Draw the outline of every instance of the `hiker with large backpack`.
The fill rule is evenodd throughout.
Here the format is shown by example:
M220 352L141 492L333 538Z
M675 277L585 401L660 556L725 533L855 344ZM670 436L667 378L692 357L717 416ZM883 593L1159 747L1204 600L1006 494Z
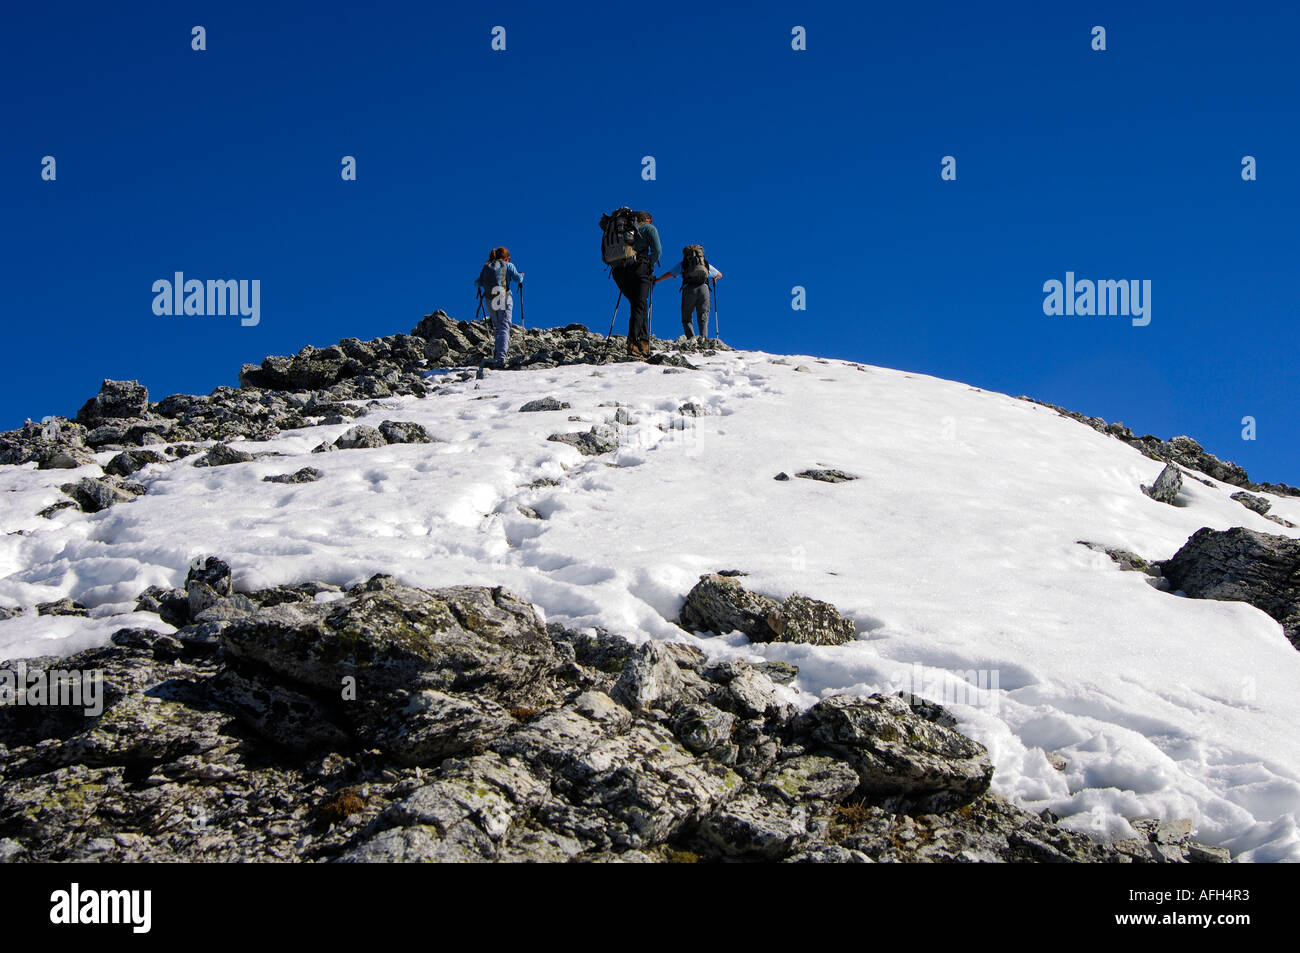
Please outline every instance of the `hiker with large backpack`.
M506 247L497 247L492 250L475 283L479 290L480 302L486 306L486 311L492 322L495 334L493 365L501 369L506 365L513 308L510 282L514 281L522 292L523 275L510 261L510 253Z
M674 277L681 277L681 316L685 336L689 339L694 337L692 326L692 314L694 313L699 336L707 339L711 303L710 292L710 283L721 277L722 273L708 262L704 249L699 245L688 245L683 250L682 263L657 278L655 283Z
M627 352L630 357L650 357L650 332L648 320L654 283L654 268L660 259L662 248L660 238L650 213L644 211L634 212L625 206L601 217L600 225L602 230L602 257L622 295L628 299L631 311L629 318Z

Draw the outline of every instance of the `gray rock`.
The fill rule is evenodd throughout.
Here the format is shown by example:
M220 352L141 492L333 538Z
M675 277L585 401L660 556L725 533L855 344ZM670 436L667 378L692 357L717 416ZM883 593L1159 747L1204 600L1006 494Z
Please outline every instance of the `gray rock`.
M1104 553L1116 563L1121 571L1138 571L1153 575L1160 575L1158 568L1148 560L1138 555L1122 549L1110 548L1100 544L1081 540L1079 543L1097 552Z
M1243 601L1260 609L1280 623L1286 637L1300 649L1300 540L1237 527L1224 531L1207 528L1197 530L1171 559L1162 563L1162 571L1172 588L1194 598Z
M722 634L738 631L757 641L768 641L767 616L780 610L779 600L751 593L732 577L714 573L703 575L687 596L680 617L680 625L688 631Z
M433 443L433 439L422 425L408 421L395 421L385 420L380 425L378 429L383 438L390 444Z
M340 449L362 449L384 447L387 443L385 437L376 428L360 424L352 427L337 438L333 445Z
M1154 500L1173 505L1182 487L1182 476L1178 466L1168 463L1151 486L1142 485L1141 490Z
M548 397L537 399L527 402L519 408L519 412L535 412L556 411L565 409L569 409L571 405L567 402L561 401L553 397Z
M1261 515L1266 515L1271 507L1271 502L1264 498L1245 491L1241 491L1231 494L1230 498L1241 503L1246 507Z
M796 477L820 482L835 483L847 482L859 479L857 476L838 469L809 469L795 473Z
M1184 825L1157 824L1122 849L1096 844L986 794L969 801L982 749L946 728L942 711L891 699L828 699L801 716L775 698L775 687L760 668L738 659L712 663L690 644L651 642L636 648L614 633L543 625L533 609L503 590L468 587L418 591L382 574L346 591L320 582L233 594L228 566L213 558L195 566L186 582L219 620L186 624L173 634L121 628L107 646L64 659L24 660L29 667L103 672L104 709L96 716L69 706L0 706L0 859L37 862L318 861L624 862L758 860L829 862L1161 860L1175 863L1199 854ZM185 593L154 588L141 595L142 607L190 609ZM621 683L620 693L655 707L630 710L606 693ZM337 601L316 603L323 592L338 593Z
M160 454L154 451L141 449L122 451L115 456L103 467L106 473L124 477L128 476L142 469L149 464L165 462L165 458Z
M37 614L43 616L61 616L90 617L86 606L67 597L66 597L60 600L37 604Z
M617 431L606 425L596 425L586 432L578 432L550 435L547 439L551 441L565 443L575 447L581 454L593 456L617 450L619 445Z
M254 457L251 453L234 449L223 443L218 443L209 449L199 460L193 464L197 467L213 467L229 465L253 461Z
M858 772L861 793L870 796L876 803L931 812L952 810L986 793L994 770L984 747L951 729L921 717L897 696L874 695L866 698L841 694L822 700L800 716L800 727L814 740L839 753Z
M55 445L40 450L37 456L38 470L61 469L73 469L83 466L96 464L95 457L83 447L68 445Z
M264 482L283 484L301 484L318 481L323 475L322 471L313 467L303 467L291 474L283 474L269 475L262 478Z
M730 858L770 861L779 860L810 845L815 835L814 818L805 806L790 804L782 799L771 800L751 790L734 797L702 820L695 835L695 841L709 851Z
M103 478L86 478L79 479L76 483L61 485L60 490L72 498L81 510L88 513L96 513L118 503L131 502L136 498L136 494Z
M183 589L167 589L151 586L142 592L136 599L136 611L157 613L163 621L178 628L189 624L190 620L188 595Z
M736 716L709 704L700 703L680 706L671 720L672 730L685 748L697 754L704 754L728 743L736 723Z
M656 707L666 709L670 708L680 692L683 682L679 669L672 655L657 641L649 640L638 647L626 663L610 694L613 699L632 709Z
M1231 855L1227 848L1210 846L1194 842L1187 847L1187 861L1193 863L1231 863Z
M137 381L120 381L105 379L98 394L86 403L77 414L77 422L86 425L91 425L107 419L137 418L142 417L147 413L149 404L147 389Z
M783 601L779 609L769 615L766 620L768 629L773 633L770 641L802 643L818 645L842 645L854 640L856 631L853 621L841 617L833 605L794 593Z
M794 594L782 601L750 592L732 577L721 574L705 574L688 594L680 618L680 625L689 631L723 634L739 630L755 642L792 642L822 645L838 645L853 641L856 629L851 620L844 619L831 604Z

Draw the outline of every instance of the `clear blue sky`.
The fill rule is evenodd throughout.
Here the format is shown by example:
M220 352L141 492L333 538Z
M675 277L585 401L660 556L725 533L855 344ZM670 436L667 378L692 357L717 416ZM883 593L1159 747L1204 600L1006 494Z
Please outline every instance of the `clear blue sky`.
M1300 483L1294 378L1300 161L1295 4L1161 3L639 4L223 3L6 4L0 40L4 134L0 152L6 372L0 380L0 427L78 408L104 377L141 379L155 397L234 383L240 363L338 340L406 331L433 308L472 317L472 282L489 247L505 243L526 275L529 325L584 323L605 332L617 292L597 259L598 215L620 203L653 210L668 250L699 241L724 273L719 300L723 337L735 346L854 359L1033 396L1167 437L1186 432L1260 479ZM261 279L261 324L253 329L223 317L155 317L151 284L180 270L189 277ZM1080 278L1152 280L1152 324L1136 329L1125 317L1044 316L1042 284L1073 270ZM653 325L659 334L679 332L675 282L660 284ZM1258 182L1241 181L1242 156L1258 158ZM790 310L792 286L807 287L807 312ZM940 181L942 156L957 157L957 181ZM207 28L207 51L190 50L191 26ZM357 157L357 181L340 179L341 156ZM1107 51L1091 50L1092 26L1107 27ZM41 181L42 156L57 158L57 181ZM507 52L489 49L495 25L506 26ZM656 157L657 180L641 180L641 156ZM793 26L807 27L807 51L791 50ZM1243 416L1257 418L1258 440L1241 440ZM871 407L845 407L870 427Z

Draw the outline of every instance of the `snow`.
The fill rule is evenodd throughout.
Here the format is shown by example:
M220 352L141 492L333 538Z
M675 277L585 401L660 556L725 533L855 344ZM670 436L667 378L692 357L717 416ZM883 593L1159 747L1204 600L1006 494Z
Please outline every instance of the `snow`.
M191 558L214 552L232 565L237 589L317 580L348 585L381 571L419 586L505 585L566 625L605 627L631 638L691 641L712 654L790 660L802 670L794 686L805 705L831 693L912 690L948 704L963 731L988 746L996 767L994 789L1030 810L1051 809L1073 828L1126 837L1133 817L1192 818L1200 839L1256 861L1300 860L1300 658L1275 621L1246 604L1187 599L1161 591L1076 541L1085 540L1167 559L1199 528L1239 526L1296 536L1228 498L1237 488L1186 481L1177 507L1143 496L1162 464L1047 408L954 382L855 364L741 352L700 358L695 372L633 364L489 374L481 383L442 377L435 397L386 399L355 422L291 432L240 449L284 455L226 467L155 464L138 474L149 495L91 516L68 508L45 520L33 514L61 497L57 485L93 472L0 468L0 605L25 606L69 596L91 607L93 619L37 617L33 609L0 624L0 657L69 653L101 643L121 625L168 627L155 616L130 611L146 585L182 585ZM740 636L686 634L673 622L699 574L720 569L743 569L749 588L780 597L796 591L836 604L856 625L859 639L848 646L750 645ZM376 425L385 418L421 422L440 443L309 454L356 422ZM631 414L616 452L591 458L546 436L613 422L617 402ZM772 477L813 467L843 469L861 478L841 485ZM278 486L261 478L307 466L324 472L316 483ZM522 403L549 395L571 403L569 410L519 414ZM1265 495L1278 515L1300 523L1300 500ZM710 412L700 418L677 412L688 400Z

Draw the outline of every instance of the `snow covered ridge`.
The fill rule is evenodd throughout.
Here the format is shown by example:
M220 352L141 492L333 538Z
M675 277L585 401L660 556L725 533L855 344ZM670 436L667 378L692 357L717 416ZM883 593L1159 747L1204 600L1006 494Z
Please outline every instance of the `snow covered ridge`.
M1287 558L1298 531L1265 517L1300 523L1300 499L1202 470L1179 456L1182 481L1171 506L1144 495L1167 464L1045 407L952 382L860 365L708 348L674 351L655 364L599 360L604 339L579 328L518 337L517 372L461 373L467 353L487 346L480 327L433 316L421 323L426 334L353 342L245 367L243 388L152 403L129 385L111 385L72 422L55 421L0 438L0 452L26 458L0 469L0 605L27 609L0 624L0 656L15 659L103 647L123 627L173 633L157 597L151 611L133 611L144 589L162 596L183 585L194 558L215 552L234 569L234 589L245 594L313 582L347 588L381 572L424 590L460 585L504 587L571 632L600 627L632 641L692 645L715 663L740 658L798 668L780 698L800 710L839 692L862 696L906 690L945 704L962 733L987 748L994 792L1033 813L1049 811L1067 828L1113 840L1146 839L1131 821L1151 817L1247 861L1300 860L1300 739L1296 738L1300 657L1283 632L1287 597L1274 578L1197 580L1206 600L1173 595L1168 566L1197 530L1252 530L1253 537L1215 538L1211 563L1238 545L1262 566ZM747 591L782 601L796 593L835 607L854 629L846 644L751 640L742 630L716 635L689 633L677 623L701 575L740 569ZM1127 572L1104 552L1125 553L1153 572ZM109 470L111 494L77 486ZM1268 504L1264 515L1237 494Z

